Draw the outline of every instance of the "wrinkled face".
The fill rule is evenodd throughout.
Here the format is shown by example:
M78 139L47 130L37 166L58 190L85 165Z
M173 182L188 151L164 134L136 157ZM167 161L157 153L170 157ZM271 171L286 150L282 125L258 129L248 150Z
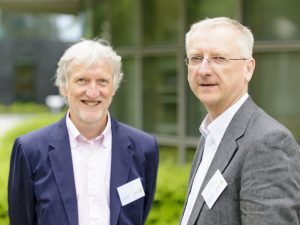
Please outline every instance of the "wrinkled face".
M93 124L98 124L102 126L106 124L108 109L115 93L113 82L113 72L111 64L103 60L99 60L97 64L87 67L82 64L76 64L71 66L68 77L67 86L60 91L68 101L71 120L78 127L87 127Z
M212 60L206 60L213 58L218 59L218 57L229 59L245 58L246 56L242 54L242 51L237 43L237 33L230 27L217 27L202 27L192 33L189 41L187 44L187 57L204 57L203 61L195 65L188 65L188 81L191 89L196 96L205 106L212 120L215 118L236 102L241 97L247 92L248 84L252 76L255 65L254 59L252 58L245 60L226 60L226 62L220 64L216 63Z

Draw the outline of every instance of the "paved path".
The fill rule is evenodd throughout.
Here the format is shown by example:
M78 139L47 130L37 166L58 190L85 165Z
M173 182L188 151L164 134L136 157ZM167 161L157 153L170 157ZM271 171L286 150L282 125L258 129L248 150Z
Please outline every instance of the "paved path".
M0 136L1 136L7 131L11 129L15 126L21 121L24 119L24 116L17 114L0 114Z

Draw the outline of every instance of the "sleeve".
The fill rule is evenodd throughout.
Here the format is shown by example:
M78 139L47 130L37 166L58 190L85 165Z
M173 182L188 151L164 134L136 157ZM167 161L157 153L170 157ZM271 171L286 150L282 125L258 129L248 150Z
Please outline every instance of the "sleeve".
M8 203L9 211L10 225L33 225L37 224L36 218L35 205L36 203L34 195L33 184L33 180L32 171L29 164L28 159L20 143L20 139L16 139L13 147L11 156L9 177L8 184Z
M294 139L288 131L277 131L264 135L258 140L252 144L249 150L243 166L241 180L240 203L242 225L273 225L277 224L294 225L299 224L300 194L300 164L299 147Z
M147 164L145 169L146 171L146 188L145 193L146 197L145 200L144 209L143 224L145 223L153 202L156 189L156 184L158 168L159 159L158 146L156 140L154 140L152 145L150 147L147 156Z

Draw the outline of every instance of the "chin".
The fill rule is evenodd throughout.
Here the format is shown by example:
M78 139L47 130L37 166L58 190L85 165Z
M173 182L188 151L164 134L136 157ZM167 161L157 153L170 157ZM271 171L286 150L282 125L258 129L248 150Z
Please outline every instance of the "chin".
M82 121L89 123L93 122L97 122L101 120L103 118L104 114L103 112L94 112L92 113L82 113L81 116Z
M200 101L206 106L213 106L218 104L218 103L217 99L213 98L199 98Z

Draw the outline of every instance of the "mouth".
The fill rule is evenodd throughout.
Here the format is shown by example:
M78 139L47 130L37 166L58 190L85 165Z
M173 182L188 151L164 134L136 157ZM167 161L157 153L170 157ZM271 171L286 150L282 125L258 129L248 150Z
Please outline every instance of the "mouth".
M101 103L101 101L94 101L82 100L81 102L89 106L95 106Z
M218 85L216 84L207 83L204 83L200 84L200 86L205 87L210 87Z

